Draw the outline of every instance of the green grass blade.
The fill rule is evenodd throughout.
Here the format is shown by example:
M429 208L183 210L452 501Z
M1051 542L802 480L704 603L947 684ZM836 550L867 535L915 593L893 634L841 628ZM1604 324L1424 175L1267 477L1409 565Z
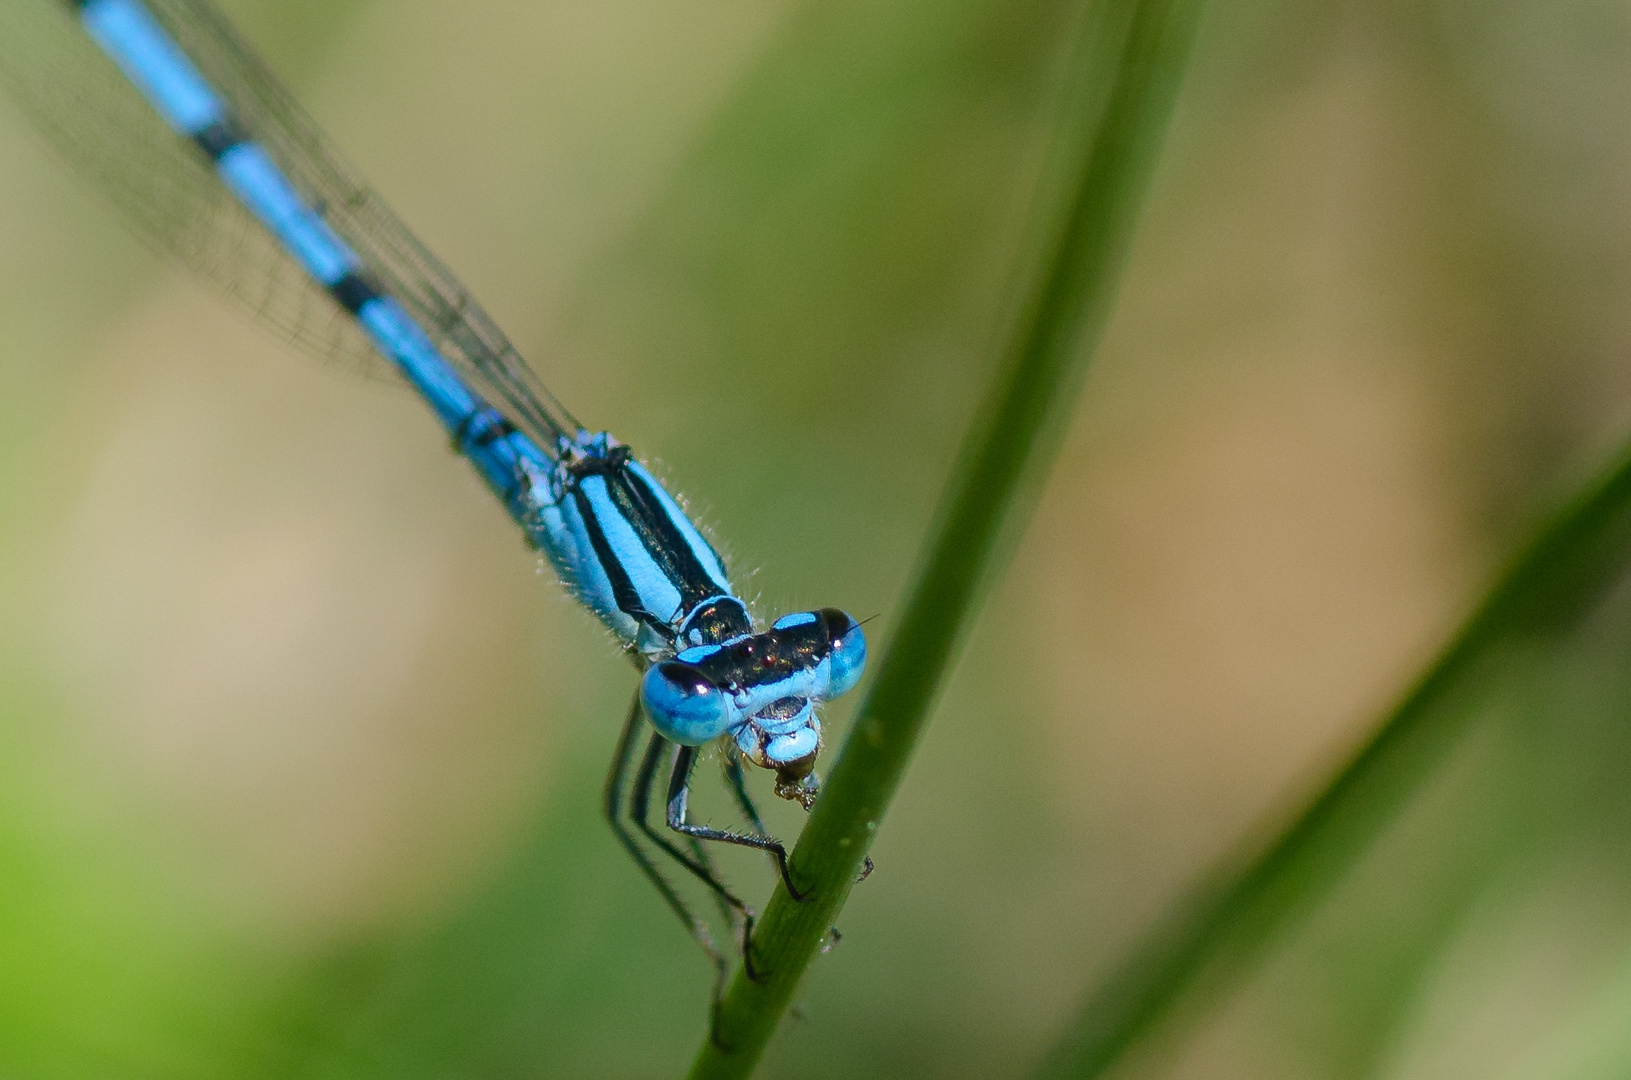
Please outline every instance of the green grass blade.
M1214 871L1181 907L1149 933L1091 996L1039 1074L1050 1079L1101 1077L1131 1048L1159 1032L1170 1035L1174 1017L1194 1015L1213 995L1250 969L1271 941L1324 896L1409 800L1476 716L1471 699L1504 665L1520 658L1526 646L1542 645L1569 630L1631 563L1631 447L1615 463L1549 519L1513 561L1460 630L1369 739L1277 837L1265 844L1248 844Z
M740 971L718 1011L717 1040L704 1044L690 1074L693 1080L748 1076L755 1066L844 901L901 777L996 560L1006 519L1025 480L1037 476L1111 310L1115 287L1146 181L1170 115L1193 30L1199 0L1119 0L1091 6L1076 64L1073 116L1094 118L1065 165L1066 197L1046 236L1037 283L1020 309L999 376L951 481L894 639L879 664L876 678L792 856L796 877L811 884L813 899L797 904L779 887L760 923L752 948L764 981L755 984Z

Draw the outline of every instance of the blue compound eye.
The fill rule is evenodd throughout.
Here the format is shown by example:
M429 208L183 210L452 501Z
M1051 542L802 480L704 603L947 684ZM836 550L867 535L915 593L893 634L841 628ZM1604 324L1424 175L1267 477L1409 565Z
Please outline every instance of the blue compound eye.
M866 660L866 643L861 627L845 612L832 608L823 608L816 613L827 633L830 646L828 655L829 665L829 678L825 698L830 699L846 693L856 685L864 669Z
M822 608L815 612L806 613L811 622L819 620L831 640L841 639L854 630L858 628L858 624L844 611L834 608Z
M679 661L665 661L648 669L641 681L641 702L651 723L664 736L677 743L694 746L708 742L731 728L737 711L729 695L696 667Z

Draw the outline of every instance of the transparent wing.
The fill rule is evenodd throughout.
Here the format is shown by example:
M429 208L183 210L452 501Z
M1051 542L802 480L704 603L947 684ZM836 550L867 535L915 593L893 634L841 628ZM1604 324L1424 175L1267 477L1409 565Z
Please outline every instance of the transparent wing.
M81 29L70 5L58 0L0 0L0 77L34 124L123 211L145 240L204 275L302 348L369 374L395 373L346 313L298 266L220 184L209 162L191 142L173 133ZM548 452L579 427L460 284L335 152L316 125L219 14L201 0L146 0L148 6L233 109L242 127L265 146L301 192L354 248L383 288L402 303L467 379Z

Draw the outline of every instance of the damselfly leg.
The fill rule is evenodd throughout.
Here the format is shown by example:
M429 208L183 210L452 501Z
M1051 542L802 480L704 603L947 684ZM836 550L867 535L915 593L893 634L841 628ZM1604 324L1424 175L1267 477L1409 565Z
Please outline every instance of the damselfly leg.
M670 829L701 840L734 844L768 852L775 858L783 884L794 900L802 902L809 898L809 893L796 887L792 880L785 846L778 840L761 832L741 833L689 823L687 815L690 775L695 764L696 747L678 746L670 776L667 805L667 823Z
M729 960L715 943L705 922L694 915L626 825L624 819L624 789L637 738L643 724L643 714L637 693L624 722L604 788L603 811L614 833L641 871L707 955L715 970L713 994L716 1005L723 992L729 969Z
M732 752L726 754L724 768L725 776L735 798L744 816L758 833L764 834L768 831L755 805L746 789L745 774L739 754Z

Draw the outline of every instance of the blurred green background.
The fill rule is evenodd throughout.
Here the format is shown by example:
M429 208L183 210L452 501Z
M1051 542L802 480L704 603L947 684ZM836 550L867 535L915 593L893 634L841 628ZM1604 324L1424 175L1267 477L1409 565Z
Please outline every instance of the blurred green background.
M843 919L844 943L817 962L763 1072L778 1077L1021 1077L1033 1068L1088 988L1203 868L1338 762L1454 627L1507 550L1631 430L1631 6L1606 0L1249 1L1209 9L1113 323L1035 517L988 605ZM7 104L0 104L0 902L0 1072L9 1077L659 1077L679 1074L705 1030L708 968L598 820L598 790L634 674L552 582L410 396L309 363L208 289L148 254ZM1045 0L350 3L224 5L380 191L473 288L573 411L641 448L716 530L746 592L767 612L840 604L881 641L991 359L1050 133L1073 4ZM1617 588L1567 634L1500 657L1457 707L1478 711L1470 736L1315 915L1281 936L1263 968L1123 1069L1147 1077L1609 1077L1631 1068L1631 593ZM756 901L770 892L767 867L738 859L730 871Z

